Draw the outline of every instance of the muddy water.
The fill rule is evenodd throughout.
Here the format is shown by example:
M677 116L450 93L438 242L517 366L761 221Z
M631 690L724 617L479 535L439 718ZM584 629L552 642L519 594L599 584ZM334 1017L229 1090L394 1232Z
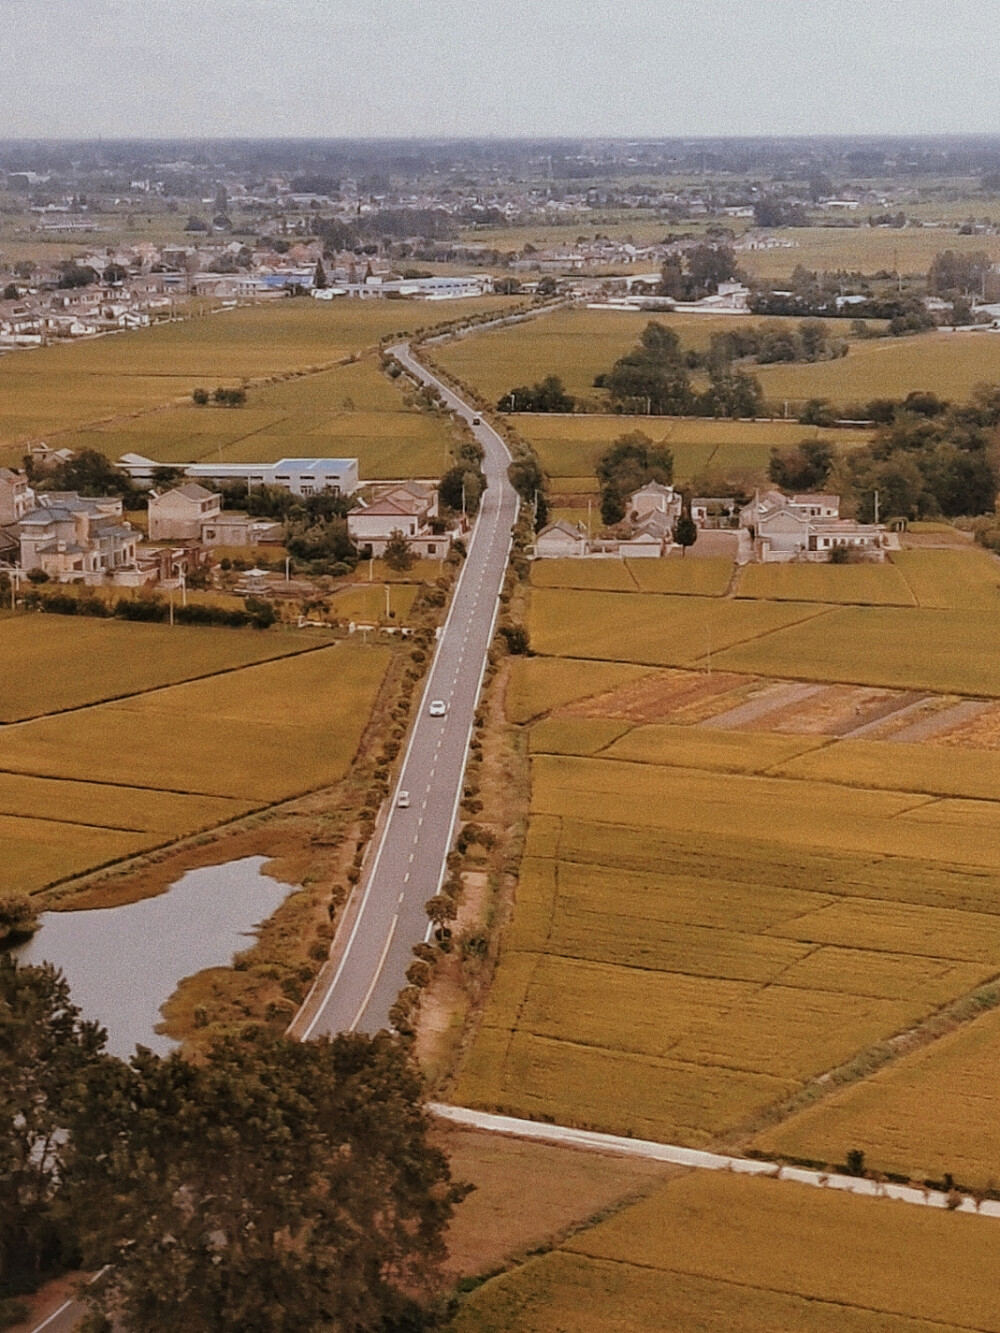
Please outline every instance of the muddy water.
M70 984L72 997L85 1017L98 1020L108 1031L108 1050L121 1057L131 1056L137 1043L164 1055L175 1043L154 1031L160 1019L160 1008L184 977L213 966L223 966L252 942L254 926L270 916L292 890L260 872L266 858L254 855L222 865L191 870L159 896L123 906L94 910L43 913L39 932L17 952L20 963L49 962L62 969Z

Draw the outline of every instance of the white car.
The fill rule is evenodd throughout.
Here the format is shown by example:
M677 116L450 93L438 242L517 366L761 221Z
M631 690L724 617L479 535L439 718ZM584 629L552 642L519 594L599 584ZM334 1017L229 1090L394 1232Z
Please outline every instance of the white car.
M429 715L433 717L441 717L445 716L447 709L445 702L441 700L434 700L430 703L429 710Z
M411 803L410 798L410 793L406 790L402 790L398 793L397 802L397 806L400 808L409 808Z

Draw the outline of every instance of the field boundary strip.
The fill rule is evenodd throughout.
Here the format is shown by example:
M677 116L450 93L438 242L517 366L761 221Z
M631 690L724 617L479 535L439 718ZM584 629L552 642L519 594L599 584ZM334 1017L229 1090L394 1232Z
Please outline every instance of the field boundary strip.
M960 1212L1000 1219L1000 1201L975 1199L965 1194L956 1205L953 1196L940 1191L845 1175L815 1171L757 1159L736 1157L647 1140L643 1140L484 1112L430 1101L426 1108L437 1117L468 1128L600 1152L607 1152L665 1162L684 1167L769 1177L812 1187L833 1189L867 1197L894 1200L908 1204Z

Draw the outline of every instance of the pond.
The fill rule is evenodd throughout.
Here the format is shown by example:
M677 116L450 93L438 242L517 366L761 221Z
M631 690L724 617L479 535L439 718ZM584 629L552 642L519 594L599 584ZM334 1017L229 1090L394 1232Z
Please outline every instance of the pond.
M167 1055L177 1043L155 1031L161 1008L183 978L210 967L229 965L234 955L252 943L254 927L272 914L292 890L260 872L267 858L255 855L221 865L190 870L161 895L114 908L44 913L36 936L15 952L20 963L50 962L62 970L70 984L73 999L86 1018L96 1019L108 1029L108 1051L123 1058L133 1054L136 1043Z

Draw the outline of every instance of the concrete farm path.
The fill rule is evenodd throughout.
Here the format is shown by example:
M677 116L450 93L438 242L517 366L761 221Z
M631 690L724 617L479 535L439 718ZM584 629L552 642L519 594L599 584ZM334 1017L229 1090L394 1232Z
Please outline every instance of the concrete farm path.
M389 1025L389 1011L403 985L414 945L428 938L429 925L423 905L438 892L453 839L468 750L487 654L493 635L519 500L506 475L510 456L502 439L487 423L473 424L479 413L414 358L406 342L388 349L412 375L439 391L450 409L466 420L485 452L484 467L487 485L454 596L417 709L399 777L366 879L359 886L361 896L352 928L331 980L310 993L291 1030L302 1038L345 1031L375 1032ZM431 717L427 709L431 700L445 702L445 716ZM409 809L396 805L400 789L410 793Z
M757 1159L735 1157L671 1145L482 1112L440 1103L429 1103L427 1109L438 1117L463 1127L593 1151L647 1158L694 1169L718 1170L767 1177L819 1188L827 1188L869 1197L894 1200L908 1204L1000 1218L1000 1201L988 1200L979 1201L968 1195L961 1195L961 1203L943 1192L867 1178L812 1171Z

